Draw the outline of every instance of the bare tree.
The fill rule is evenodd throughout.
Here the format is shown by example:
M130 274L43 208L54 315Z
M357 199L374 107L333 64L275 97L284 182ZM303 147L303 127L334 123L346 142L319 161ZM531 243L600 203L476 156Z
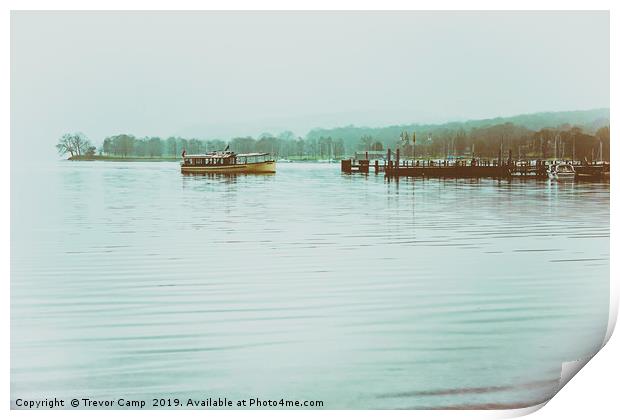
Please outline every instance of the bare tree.
M64 155L68 153L73 157L75 155L75 151L72 142L70 138L72 136L69 134L65 134L59 139L59 143L56 146L57 149L59 154Z
M68 153L72 157L76 156L80 156L84 153L91 151L92 146L90 142L86 136L82 133L65 133L59 140L59 142L56 146L59 154L64 155Z

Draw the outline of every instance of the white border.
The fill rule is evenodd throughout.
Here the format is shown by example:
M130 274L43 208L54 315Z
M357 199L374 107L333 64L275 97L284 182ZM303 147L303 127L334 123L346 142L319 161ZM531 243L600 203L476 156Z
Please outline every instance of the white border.
M4 141L10 140L10 76L9 72L10 28L10 10L269 10L514 10L611 10L611 45L617 47L618 31L618 11L620 7L610 0L577 1L573 0L556 1L548 0L496 1L482 0L465 2L453 0L435 1L418 1L392 0L375 1L361 0L353 2L341 0L301 0L294 2L279 0L252 1L248 0L215 1L181 0L172 1L154 0L149 1L133 0L94 0L87 3L75 0L45 1L41 0L23 1L8 0L2 18L2 57L6 60L2 68L2 127ZM618 413L616 402L619 344L615 337L584 369L578 380L574 380L547 404L550 406L534 415L540 418L552 418L573 419L597 413L593 418L610 418L609 413ZM32 418L42 416L53 418L81 418L85 417L106 419L111 415L122 417L161 418L175 416L193 416L223 418L245 417L250 415L254 418L289 418L292 413L281 411L251 411L247 412L213 411L137 411L112 413L108 411L92 412L64 410L60 411L10 411L9 415L24 418ZM2 163L2 229L3 237L0 269L4 280L4 320L3 327L4 337L9 337L10 319L10 267L10 154L5 153L0 156ZM494 418L527 414L535 409L497 411L361 411L350 412L334 411L321 412L320 415L335 418L348 413L362 419L380 415L395 418L427 417L446 418ZM610 255L619 255L617 236L618 204L617 194L618 176L617 171L612 171L611 193L611 234ZM611 125L613 134L618 121L617 94L618 52L612 47L610 52L611 68ZM10 356L8 339L2 348L4 380L2 384L2 393L5 397L5 409L9 411ZM607 336L608 340L615 325L618 311L618 280L611 280L611 310ZM294 412L297 418L310 418L319 415L315 411ZM617 265L611 257L611 279L619 279ZM612 161L618 162L618 147L612 145Z
M364 0L298 0L294 2L283 0L179 0L172 1L160 0L92 0L86 3L78 0L56 0L52 1L40 0L7 0L8 10L303 10L487 10L611 10L614 2L610 0L523 0L519 1L511 0L505 0L501 2L490 0L471 0L466 2L459 0L384 0L380 1Z

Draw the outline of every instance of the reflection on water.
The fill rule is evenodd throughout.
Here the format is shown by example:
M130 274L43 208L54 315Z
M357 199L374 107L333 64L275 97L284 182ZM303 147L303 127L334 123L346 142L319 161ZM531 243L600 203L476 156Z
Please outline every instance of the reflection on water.
M548 399L556 389L562 361L578 359L597 350L606 331L609 296L609 184L542 181L404 179L389 182L381 176L341 175L337 164L278 164L278 173L271 176L182 176L176 163L138 163L64 162L12 178L11 398L81 397L114 398L197 397L321 399L327 408L490 408L526 406Z
M209 172L202 173L191 172L181 174L187 177L199 177L225 181L226 182L236 182L238 178L245 177L251 177L255 178L260 177L268 177L275 176L275 173L271 172L257 173L207 173Z

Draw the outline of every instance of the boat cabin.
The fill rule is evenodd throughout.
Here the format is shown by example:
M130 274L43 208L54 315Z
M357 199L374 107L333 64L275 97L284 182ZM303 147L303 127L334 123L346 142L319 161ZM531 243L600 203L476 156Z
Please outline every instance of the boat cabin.
M269 153L254 153L238 154L228 151L223 152L214 152L205 154L189 155L185 155L183 158L182 166L186 167L219 166L244 165L258 163L270 162L271 160Z

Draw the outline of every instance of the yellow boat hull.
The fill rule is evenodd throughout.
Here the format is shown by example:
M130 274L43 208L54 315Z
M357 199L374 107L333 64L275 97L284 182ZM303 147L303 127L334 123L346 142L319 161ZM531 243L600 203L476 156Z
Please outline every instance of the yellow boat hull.
M274 160L265 162L241 164L230 165L208 166L195 166L181 165L181 173L201 174L208 173L276 173L276 164Z

